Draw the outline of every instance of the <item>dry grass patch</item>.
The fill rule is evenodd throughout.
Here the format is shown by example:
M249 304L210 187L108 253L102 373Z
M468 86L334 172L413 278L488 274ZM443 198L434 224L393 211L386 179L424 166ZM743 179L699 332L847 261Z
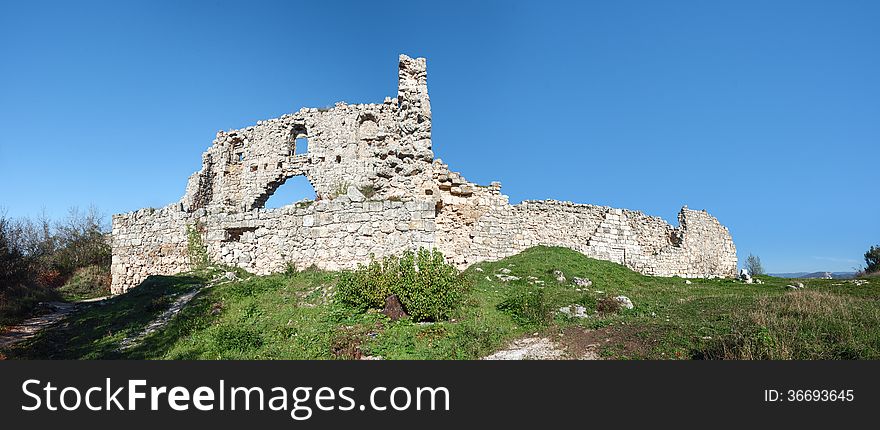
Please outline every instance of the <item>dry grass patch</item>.
M822 291L802 290L775 297L761 297L756 302L755 308L750 310L733 325L733 332L710 343L701 353L703 358L740 359L771 359L776 360L799 359L853 359L877 355L880 336L875 328L880 321L880 309L872 304L847 296Z

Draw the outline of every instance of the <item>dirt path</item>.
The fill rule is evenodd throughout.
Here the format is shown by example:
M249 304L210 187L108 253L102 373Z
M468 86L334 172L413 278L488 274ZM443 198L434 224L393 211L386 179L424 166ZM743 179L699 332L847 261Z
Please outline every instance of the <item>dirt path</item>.
M190 302L203 287L199 286L192 290L182 294L161 314L149 323L141 332L136 335L128 337L122 340L120 344L120 350L124 350L133 347L150 334L165 327L171 319L179 313L185 305Z
M503 349L483 358L485 360L600 360L598 349L601 343L593 341L595 330L566 329L558 341L551 340L549 336L539 337L536 332L533 336L515 340Z
M111 296L106 296L74 302L46 302L38 304L38 311L43 314L28 319L16 325L8 327L0 333L0 349L6 349L35 336L39 331L57 323L65 318L82 305L99 302Z

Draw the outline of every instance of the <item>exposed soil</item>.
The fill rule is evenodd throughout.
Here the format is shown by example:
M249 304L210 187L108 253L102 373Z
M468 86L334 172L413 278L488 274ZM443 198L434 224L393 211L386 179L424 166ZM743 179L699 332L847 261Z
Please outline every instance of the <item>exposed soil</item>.
M6 349L34 336L41 330L59 322L76 309L78 303L56 302L47 302L40 304L38 311L39 315L35 316L15 325L6 328L0 335L0 349Z
M660 343L653 331L642 326L620 324L592 330L577 327L568 327L564 329L559 340L564 346L568 354L576 356L579 354L590 353L596 354L609 355L616 358L640 358L650 356L652 352Z
M538 334L513 341L505 348L483 358L485 360L600 360L606 352L613 357L639 358L647 356L660 342L651 335L651 331L641 327L627 325L617 325L594 329L587 329L575 326L566 327L558 331L552 329L539 336Z

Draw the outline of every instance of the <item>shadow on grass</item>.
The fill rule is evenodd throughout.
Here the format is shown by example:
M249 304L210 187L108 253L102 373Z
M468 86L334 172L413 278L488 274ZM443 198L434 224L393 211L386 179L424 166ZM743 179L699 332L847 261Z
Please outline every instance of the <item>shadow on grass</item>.
M206 282L203 277L194 275L182 276L150 276L139 285L124 294L97 303L85 305L58 324L44 330L34 337L4 352L9 359L103 359L146 358L143 353L134 354L135 351L119 351L120 342L125 338L139 333L149 323L167 308L174 295L190 290L197 284ZM153 354L161 354L162 350L153 350ZM152 345L151 348L161 348L161 345Z

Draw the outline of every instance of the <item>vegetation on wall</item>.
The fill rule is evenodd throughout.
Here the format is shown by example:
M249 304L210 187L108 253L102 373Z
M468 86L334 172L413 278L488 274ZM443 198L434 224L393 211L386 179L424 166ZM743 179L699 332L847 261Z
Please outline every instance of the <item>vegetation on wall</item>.
M192 225L187 225L187 255L192 270L203 270L209 265L210 261L207 252L207 248L204 242L203 235L206 229L201 223L197 222Z

